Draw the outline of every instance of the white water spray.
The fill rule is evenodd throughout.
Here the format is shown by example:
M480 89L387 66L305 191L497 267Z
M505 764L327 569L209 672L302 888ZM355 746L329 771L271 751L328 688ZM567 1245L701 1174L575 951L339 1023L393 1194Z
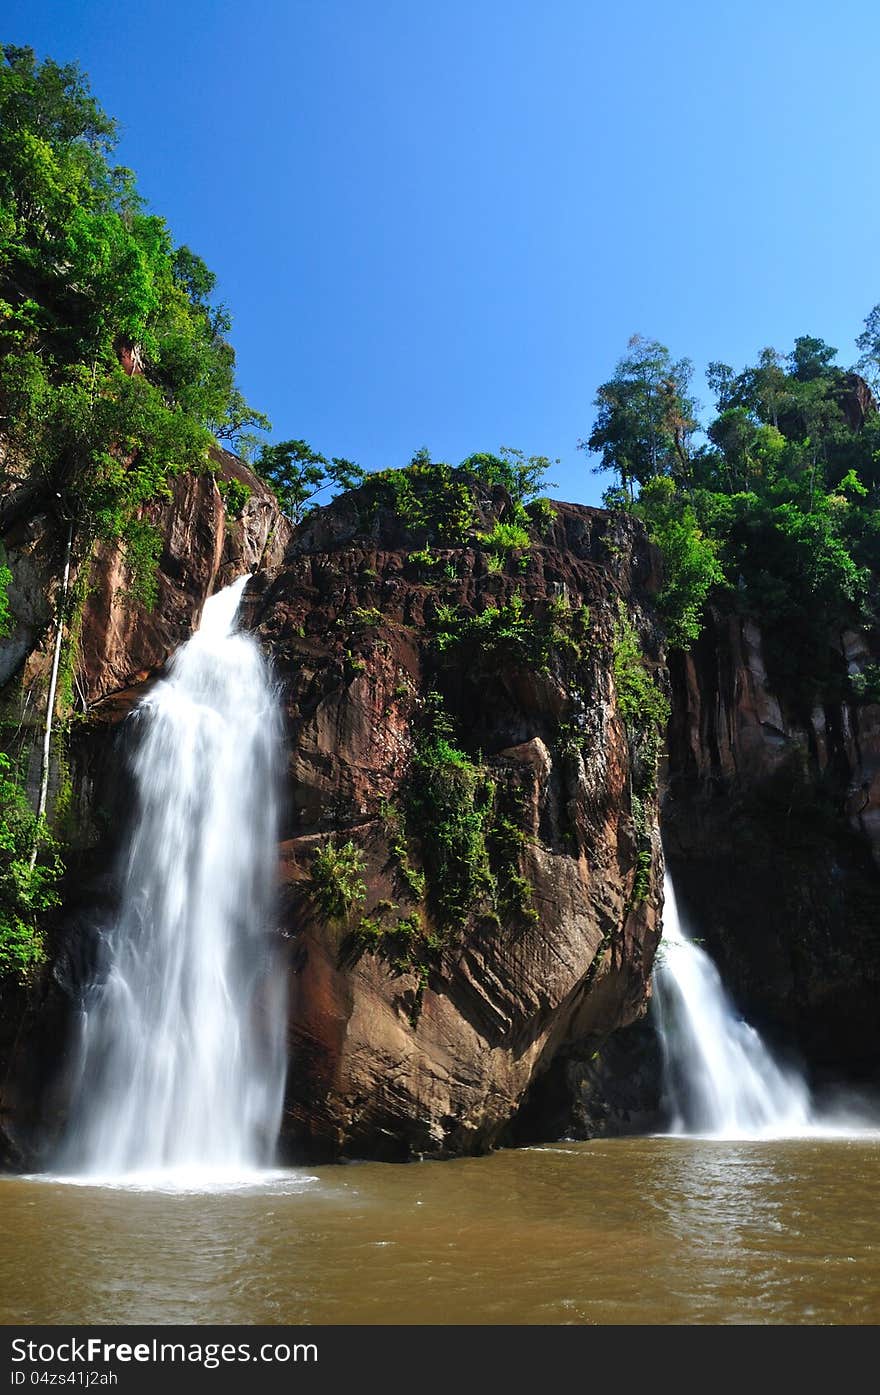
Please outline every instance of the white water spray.
M729 1138L797 1136L815 1131L808 1088L799 1075L782 1067L773 1057L756 1030L737 1014L711 959L686 933L680 918L671 878L667 871L660 960L655 977L655 997L663 1056L666 1093L675 1113L670 1132Z
M276 767L281 725L264 662L254 639L233 629L246 577L206 601L200 629L174 657L168 675L141 702L131 718L140 730L134 765L137 809L126 855L120 914L105 942L101 975L85 994L79 1046L79 1073L61 1161L64 1171L107 1177L152 1174L231 1178L271 1164L280 1121L285 1071L285 995L269 938L274 897L277 837Z

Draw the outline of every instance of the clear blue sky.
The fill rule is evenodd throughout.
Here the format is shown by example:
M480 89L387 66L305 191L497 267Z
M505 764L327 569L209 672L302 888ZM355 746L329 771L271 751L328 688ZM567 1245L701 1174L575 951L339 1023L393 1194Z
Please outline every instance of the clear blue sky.
M41 55L80 60L105 108L124 126L120 158L136 170L150 202L219 275L221 295L232 311L241 386L273 419L276 437L303 436L318 449L375 467L402 464L422 445L451 462L503 443L561 458L559 496L596 502L602 486L575 445L590 429L593 395L636 330L695 360L703 398L702 368L714 357L741 367L769 343L787 351L797 333L819 334L853 361L853 340L880 291L880 189L875 158L880 7L875 0L673 0L666 5L644 0L446 0L433 6L416 0L134 0L5 0L0 28L4 42L31 43Z

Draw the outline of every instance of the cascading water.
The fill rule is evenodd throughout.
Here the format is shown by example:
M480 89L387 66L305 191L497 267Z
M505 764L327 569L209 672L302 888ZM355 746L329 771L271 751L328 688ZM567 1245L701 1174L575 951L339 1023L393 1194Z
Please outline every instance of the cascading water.
M277 837L277 757L281 725L264 661L254 640L233 628L246 577L207 600L199 631L175 655L168 675L142 700L131 719L141 729L134 761L137 811L126 854L120 915L105 939L99 975L84 996L71 1122L60 1160L63 1171L110 1176L160 1172L232 1176L271 1164L280 1121L285 1070L284 1040L286 1004L269 937L273 907Z
M802 1078L777 1064L756 1030L738 1016L710 957L690 939L681 922L672 881L667 871L661 952L655 979L655 999L664 1066L664 1088L674 1114L671 1132L728 1138L769 1137L804 1134L813 1130L809 1091Z

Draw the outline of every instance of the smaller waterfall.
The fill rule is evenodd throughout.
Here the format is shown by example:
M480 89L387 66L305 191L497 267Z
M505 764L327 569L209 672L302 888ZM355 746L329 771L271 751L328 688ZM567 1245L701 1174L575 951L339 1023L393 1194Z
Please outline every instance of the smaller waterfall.
M670 1132L727 1138L770 1137L801 1135L814 1130L809 1090L799 1075L782 1067L773 1057L757 1031L738 1015L710 958L688 935L682 924L671 879L667 871L665 882L664 925L660 959L655 976L655 999L664 1064L664 1085L675 1114Z

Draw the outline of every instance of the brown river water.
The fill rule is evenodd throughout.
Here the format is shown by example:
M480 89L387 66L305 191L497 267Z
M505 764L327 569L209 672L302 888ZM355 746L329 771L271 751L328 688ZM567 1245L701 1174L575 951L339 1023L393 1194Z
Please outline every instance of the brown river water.
M356 1164L285 1173L251 1187L205 1193L75 1185L43 1179L1 1177L0 1323L87 1323L473 1323L488 1324L875 1323L880 1321L880 1136L863 1138L733 1142L671 1138L640 1138L505 1151L477 1159L408 1165Z

